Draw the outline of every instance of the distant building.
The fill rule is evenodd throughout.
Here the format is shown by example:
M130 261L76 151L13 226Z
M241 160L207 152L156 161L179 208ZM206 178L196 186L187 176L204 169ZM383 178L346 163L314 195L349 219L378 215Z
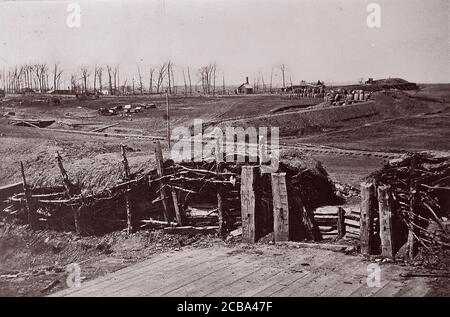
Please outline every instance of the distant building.
M253 94L254 91L253 86L250 85L248 79L248 77L246 77L246 82L241 85L236 89L236 93L239 94Z

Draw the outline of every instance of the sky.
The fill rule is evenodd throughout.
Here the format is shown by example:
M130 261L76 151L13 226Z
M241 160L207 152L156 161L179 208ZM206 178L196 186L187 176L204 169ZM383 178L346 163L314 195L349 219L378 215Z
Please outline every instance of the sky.
M450 0L200 0L128 0L92 1L0 1L0 66L9 67L24 63L46 62L50 65L56 62L65 70L64 77L83 66L104 65L119 65L121 76L136 76L138 64L143 73L169 59L174 62L177 84L181 84L181 70L189 66L195 80L198 67L215 61L221 79L223 74L227 84L240 84L248 75L251 80L262 75L267 84L273 69L274 85L281 83L280 63L286 64L288 82L324 80L328 83L348 83L371 77L375 78L398 77L419 83L450 82ZM370 28L367 24L367 5L374 2L380 6L381 27ZM69 14L66 9L70 3L78 3L81 9L80 27L69 27L66 21Z

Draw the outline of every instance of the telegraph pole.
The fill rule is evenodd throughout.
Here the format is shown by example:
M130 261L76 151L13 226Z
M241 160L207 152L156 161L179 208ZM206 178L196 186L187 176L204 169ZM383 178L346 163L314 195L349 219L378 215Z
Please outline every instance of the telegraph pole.
M166 92L166 108L167 126L167 139L169 151L171 149L170 134L170 121L169 104L169 95L167 89Z

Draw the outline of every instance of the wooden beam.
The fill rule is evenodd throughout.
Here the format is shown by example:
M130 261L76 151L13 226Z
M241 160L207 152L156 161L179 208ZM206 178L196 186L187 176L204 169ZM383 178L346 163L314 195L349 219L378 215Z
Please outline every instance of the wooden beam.
M273 201L273 209L274 231L274 238L275 242L284 241L289 241L290 236L289 223L290 220L289 213L288 195L286 183L286 173L272 173L271 176L272 191Z
M392 258L394 257L393 243L392 212L393 212L392 205L392 194L390 186L380 186L377 188L379 213L380 229L381 251L382 256Z
M361 207L360 226L360 237L361 253L369 255L373 253L374 249L374 217L376 213L377 203L376 197L375 186L373 183L367 183L363 182L365 183L361 183L361 202L360 209Z
M135 228L134 227L133 207L130 195L130 188L127 186L125 194L125 203L127 218L127 231L128 235L133 233ZM130 180L130 170L128 160L126 156L126 149L125 147L122 143L120 146L121 148L122 162L124 169L124 180L126 181Z
M257 231L260 229L257 227L258 223L256 219L258 211L257 206L259 195L258 187L260 179L260 171L258 166L243 166L241 174L241 187L240 191L241 197L241 210L242 232L242 241L248 243L254 243L258 240Z

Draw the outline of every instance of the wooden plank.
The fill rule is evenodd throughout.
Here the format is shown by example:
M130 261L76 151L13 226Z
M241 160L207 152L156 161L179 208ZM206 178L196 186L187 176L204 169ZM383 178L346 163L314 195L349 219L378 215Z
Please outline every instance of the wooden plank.
M394 257L393 241L392 218L393 211L392 204L392 195L391 190L389 186L379 186L377 189L378 198L379 214L380 229L381 251L381 255L385 257L392 258Z
M285 241L289 241L290 237L289 222L290 220L289 215L289 211L288 196L286 182L286 173L272 173L271 176L273 203L274 234L274 242Z
M248 243L254 243L258 240L257 231L260 229L257 227L258 223L256 218L258 211L259 190L258 188L260 176L260 171L258 166L243 166L241 174L241 186L240 190L241 194L241 208L242 230L242 241Z
M374 250L374 218L375 216L377 203L375 189L375 185L372 183L361 183L361 207L360 230L360 236L361 254L372 254Z

